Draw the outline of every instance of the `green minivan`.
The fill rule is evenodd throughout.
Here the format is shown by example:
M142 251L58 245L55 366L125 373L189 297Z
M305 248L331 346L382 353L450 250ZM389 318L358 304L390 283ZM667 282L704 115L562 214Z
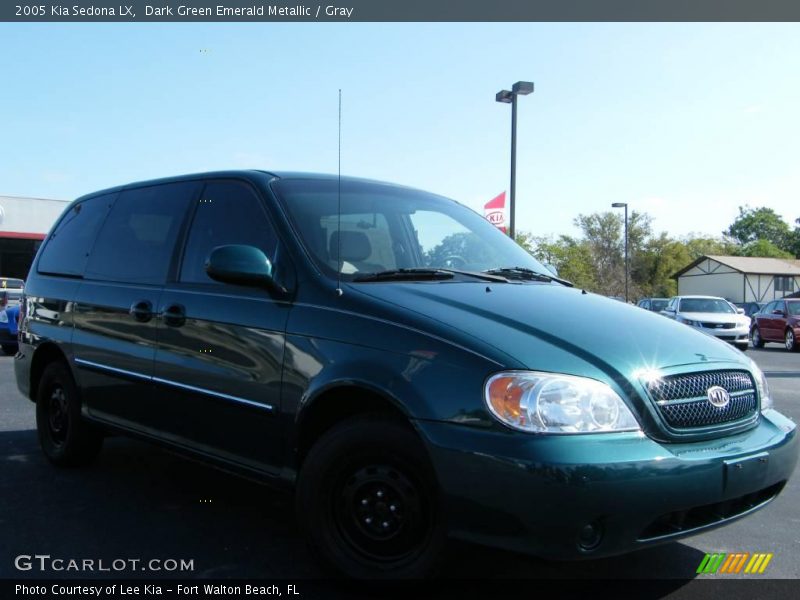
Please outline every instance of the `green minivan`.
M799 449L795 424L774 409L765 377L752 360L723 342L663 317L577 288L560 279L476 213L454 201L407 187L359 179L295 173L233 171L182 176L126 185L85 195L69 205L42 245L31 268L22 304L15 370L19 389L35 403L39 441L47 458L59 467L86 464L97 454L107 433L136 436L295 492L298 521L322 564L351 577L420 577L434 572L448 537L562 560L624 553L720 526L764 507L780 493L795 467Z

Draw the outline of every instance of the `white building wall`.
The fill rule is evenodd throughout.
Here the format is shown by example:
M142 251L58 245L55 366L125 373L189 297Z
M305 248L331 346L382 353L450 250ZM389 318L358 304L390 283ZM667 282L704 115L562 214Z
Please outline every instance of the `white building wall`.
M46 199L0 196L0 237L4 237L4 234L17 234L46 235L68 204L69 201Z
M705 295L722 297L734 302L744 302L744 275L734 271L720 273L716 272L704 274L693 273L694 269L678 278L678 295Z

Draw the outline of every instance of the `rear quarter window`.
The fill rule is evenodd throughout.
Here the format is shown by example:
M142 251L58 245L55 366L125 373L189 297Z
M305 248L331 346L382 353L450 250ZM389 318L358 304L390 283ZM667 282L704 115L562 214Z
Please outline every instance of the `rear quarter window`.
M117 193L92 197L70 206L49 235L42 251L37 267L38 273L72 276L83 276L88 256L100 227L105 219Z
M133 283L158 284L164 283L170 267L175 246L190 203L200 188L199 182L179 182L124 190L116 200L98 235L89 257L84 276L92 279Z

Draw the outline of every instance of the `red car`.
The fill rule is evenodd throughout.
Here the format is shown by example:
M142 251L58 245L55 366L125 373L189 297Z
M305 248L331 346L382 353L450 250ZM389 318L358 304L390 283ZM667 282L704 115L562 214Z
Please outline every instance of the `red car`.
M752 316L753 323L750 336L753 347L762 348L766 342L774 342L783 343L788 351L800 349L800 298L795 299L783 299L770 302L759 312Z

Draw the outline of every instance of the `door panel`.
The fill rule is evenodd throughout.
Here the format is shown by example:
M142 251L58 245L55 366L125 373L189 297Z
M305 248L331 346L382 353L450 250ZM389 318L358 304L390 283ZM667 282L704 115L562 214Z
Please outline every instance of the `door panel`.
M157 427L162 434L175 441L235 462L259 469L278 465L282 438L279 423L281 373L284 348L284 334L289 305L271 300L266 294L245 296L168 287L161 298L160 311L177 304L185 308L185 321L181 324L167 325L162 317L159 321L158 344L154 373L161 405Z
M133 304L149 301L155 310L163 289L159 286L132 286L114 283L86 281L78 289L74 306L74 327L73 340L74 358L89 415L130 427L146 423L148 413L159 409L153 400L151 377L155 353L156 319L142 320L141 314L138 321L130 312Z
M265 210L264 199L248 184L234 180L208 181L196 204L181 262L178 281L167 285L159 303L158 338L154 375L162 408L156 425L162 434L200 451L260 470L272 470L281 464L282 434L279 424L280 394L285 328L290 304L271 298L265 289L225 284L212 280L205 272L205 263L214 247L233 244L249 245L259 248L272 263L275 277L287 271L286 259L280 260L278 238Z
M173 265L177 243L185 226L188 210L201 186L199 182L187 181L126 189L116 197L89 251L84 272L84 280L78 290L74 308L74 358L89 414L93 417L150 433L153 416L161 409L152 390L153 363L156 347L156 312L165 282Z

